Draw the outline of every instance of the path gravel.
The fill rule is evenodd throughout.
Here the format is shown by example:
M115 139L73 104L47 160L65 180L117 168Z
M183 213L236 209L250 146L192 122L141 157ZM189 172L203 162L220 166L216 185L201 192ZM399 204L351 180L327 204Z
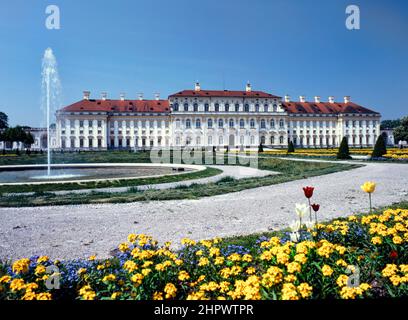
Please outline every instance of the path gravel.
M295 217L294 210L295 203L305 201L301 186L312 185L316 187L314 201L321 204L320 219L328 219L366 210L368 201L367 196L360 189L360 185L369 179L378 183L377 189L373 197L374 206L381 206L408 199L408 167L403 164L379 163L370 163L365 166L357 169L301 180L196 200L159 201L146 203L109 204L54 207L0 208L0 258L10 258L14 259L35 254L45 254L54 258L69 259L88 256L95 253L100 257L108 257L115 246L126 239L129 233L145 233L153 236L160 241L172 240L177 242L185 236L197 239L247 234L282 228Z

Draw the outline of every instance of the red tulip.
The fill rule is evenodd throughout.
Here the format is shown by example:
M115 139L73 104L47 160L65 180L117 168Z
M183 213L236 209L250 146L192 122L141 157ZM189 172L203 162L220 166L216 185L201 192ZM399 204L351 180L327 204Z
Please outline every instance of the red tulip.
M304 187L303 186L303 190L306 198L310 199L313 195L314 187L308 186Z
M394 260L398 258L398 252L394 250L390 252L389 257Z
M317 212L319 211L320 207L320 205L318 204L312 204L311 206L314 211Z

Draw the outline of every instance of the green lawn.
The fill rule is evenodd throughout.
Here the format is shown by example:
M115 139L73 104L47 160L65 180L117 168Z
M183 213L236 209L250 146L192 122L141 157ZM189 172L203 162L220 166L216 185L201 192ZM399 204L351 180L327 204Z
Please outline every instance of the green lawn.
M137 186L128 192L120 193L108 193L95 191L91 193L83 194L68 194L63 197L42 191L31 196L4 196L0 198L0 206L5 207L32 206L76 204L103 203L119 203L139 201L162 200L193 199L239 191L252 188L280 183L351 169L358 167L357 165L350 165L333 163L317 162L298 162L272 158L259 158L258 165L259 169L276 171L282 174L256 178L247 178L238 180L227 178L215 183L199 184L194 184L188 187L179 187L174 189L160 190L156 190L152 189L143 191L137 189ZM121 153L116 153L122 158L123 162L130 162L129 159L133 159L131 154ZM81 152L80 158L71 158L69 162L79 161L90 162ZM116 162L115 152L105 154L112 162ZM102 152L99 157L95 157L96 162L107 162Z

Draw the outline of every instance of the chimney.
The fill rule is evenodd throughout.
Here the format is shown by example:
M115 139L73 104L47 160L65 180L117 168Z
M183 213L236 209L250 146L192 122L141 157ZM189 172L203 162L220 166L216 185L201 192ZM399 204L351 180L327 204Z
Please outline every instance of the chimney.
M248 81L246 85L246 92L251 92L251 85L249 81Z
M90 96L90 91L83 91L83 99L85 100L89 100Z
M344 103L346 104L350 102L351 102L351 97L349 96L344 96Z
M314 97L315 103L320 103L320 102L321 97L320 96L316 96Z
M299 96L299 101L303 103L307 101L306 100L305 96L301 95L303 96Z
M195 84L195 90L196 92L201 91L200 83L197 81Z
M334 103L334 101L335 97L333 96L329 96L328 99L329 99L329 103Z
M123 101L125 100L125 93L120 93L120 100Z
M102 92L101 94L101 98L104 102L107 98L107 93L106 92Z
M139 93L138 96L138 100L143 100L143 93Z
M155 100L160 100L160 95L161 94L157 93L155 95Z
M288 103L290 102L290 96L289 95L285 95L284 100L287 104Z

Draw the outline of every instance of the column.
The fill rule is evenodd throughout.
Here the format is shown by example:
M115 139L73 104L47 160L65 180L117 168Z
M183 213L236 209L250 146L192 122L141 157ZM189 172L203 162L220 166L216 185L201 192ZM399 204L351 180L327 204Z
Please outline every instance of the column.
M119 144L118 127L118 122L116 119L114 122L114 147L117 148L118 148Z

